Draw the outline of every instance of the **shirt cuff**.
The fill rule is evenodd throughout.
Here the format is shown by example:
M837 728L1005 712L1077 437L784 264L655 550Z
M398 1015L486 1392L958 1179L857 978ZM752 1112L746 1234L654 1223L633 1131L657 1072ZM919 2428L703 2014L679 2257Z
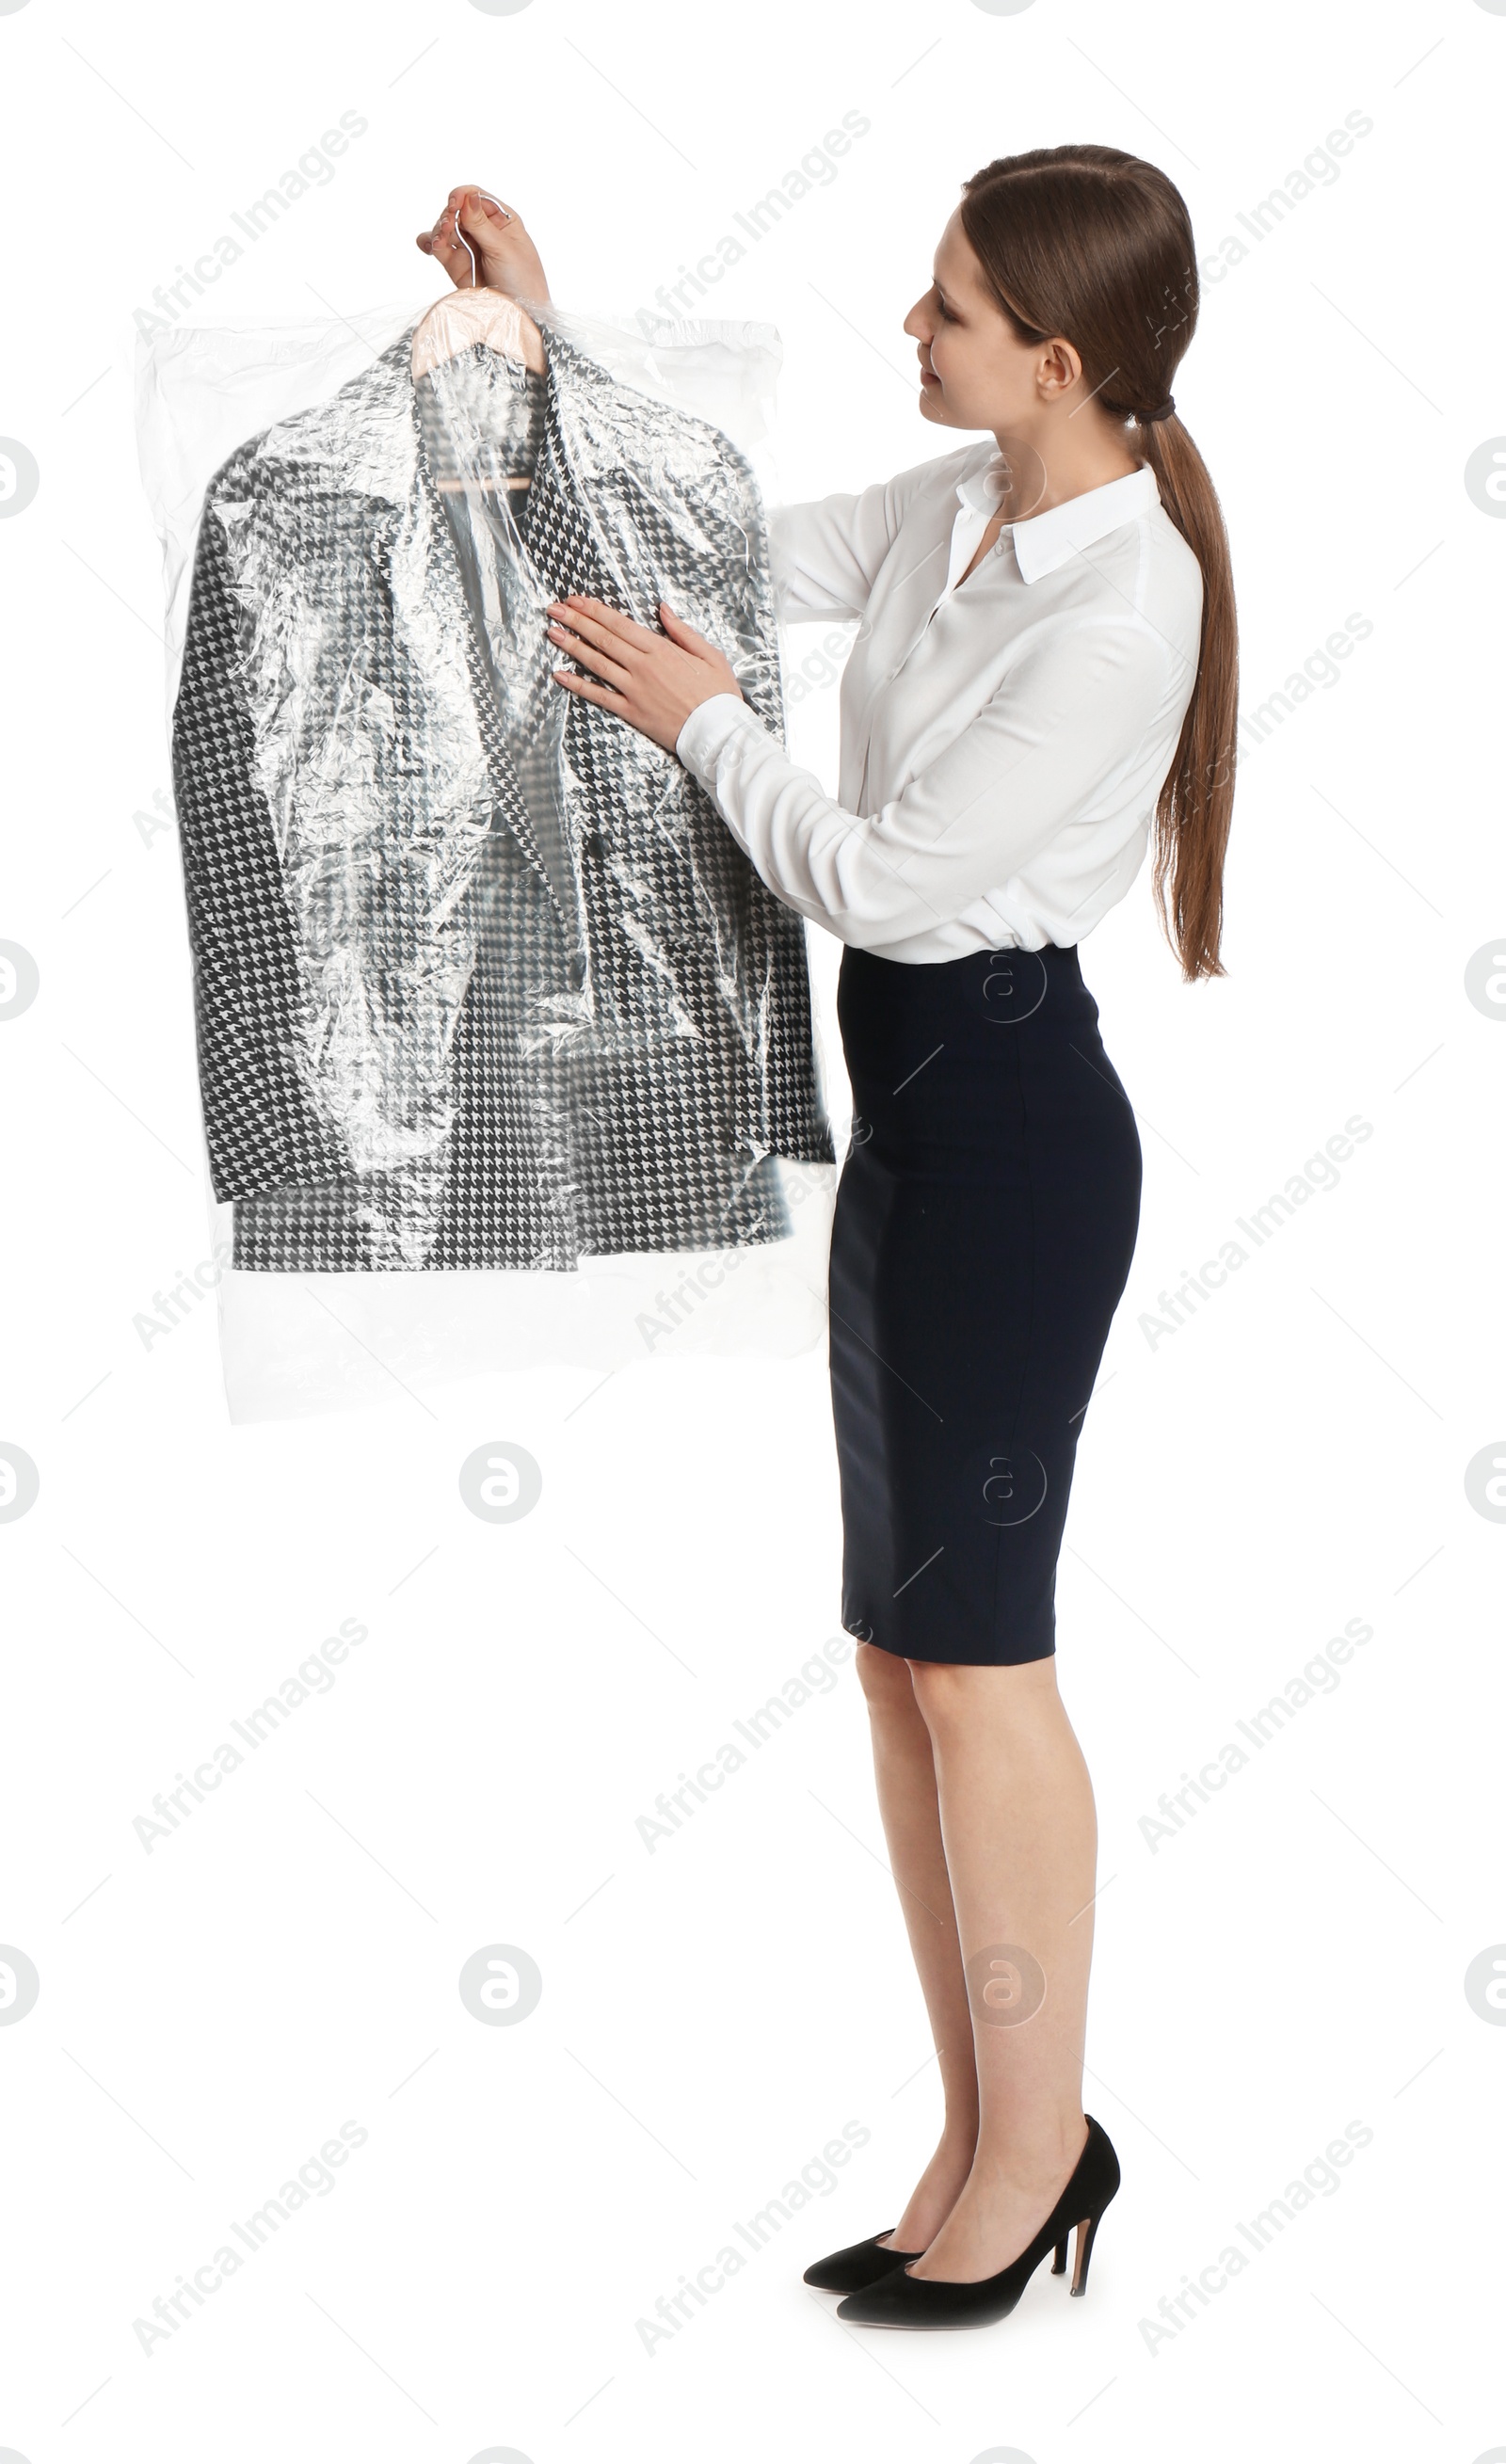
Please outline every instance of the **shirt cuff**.
M724 747L744 721L756 727L761 724L742 695L724 692L708 697L691 712L675 739L675 755L710 793L714 786L718 760Z

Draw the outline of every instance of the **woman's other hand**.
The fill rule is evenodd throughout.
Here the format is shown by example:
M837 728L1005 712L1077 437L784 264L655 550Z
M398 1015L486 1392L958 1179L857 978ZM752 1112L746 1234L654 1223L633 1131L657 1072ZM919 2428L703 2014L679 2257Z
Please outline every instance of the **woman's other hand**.
M742 695L733 668L715 645L680 619L661 600L658 610L664 632L654 632L591 596L575 595L550 605L548 633L552 645L593 672L588 678L554 670L554 680L582 698L593 700L671 752L689 714L715 693Z
M432 230L418 233L415 245L443 270L457 288L484 287L509 297L521 297L541 301L549 299L547 281L539 254L518 210L493 199L475 183L454 187Z

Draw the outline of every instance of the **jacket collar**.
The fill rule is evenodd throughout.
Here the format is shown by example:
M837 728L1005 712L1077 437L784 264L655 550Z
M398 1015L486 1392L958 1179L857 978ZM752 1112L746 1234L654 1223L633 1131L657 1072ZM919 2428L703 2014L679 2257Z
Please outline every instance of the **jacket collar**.
M1160 501L1155 476L1147 465L1133 473L1087 491L1038 515L1005 525L1005 534L1011 537L1020 576L1028 584L1052 572L1111 532L1138 518ZM996 508L1005 457L996 448L984 464L957 483L956 493L961 504L991 516Z

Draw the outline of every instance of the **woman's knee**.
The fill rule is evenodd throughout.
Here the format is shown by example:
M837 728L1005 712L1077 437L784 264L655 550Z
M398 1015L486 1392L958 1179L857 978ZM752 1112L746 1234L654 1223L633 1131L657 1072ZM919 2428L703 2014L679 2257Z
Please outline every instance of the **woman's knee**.
M914 1713L915 1694L911 1680L911 1664L898 1656L869 1643L860 1643L854 1654L854 1666L871 1710L881 1712L895 1708Z
M932 1734L965 1732L983 1722L1027 1725L1058 1707L1053 1657L1013 1665L978 1665L916 1661L908 1663L914 1698Z

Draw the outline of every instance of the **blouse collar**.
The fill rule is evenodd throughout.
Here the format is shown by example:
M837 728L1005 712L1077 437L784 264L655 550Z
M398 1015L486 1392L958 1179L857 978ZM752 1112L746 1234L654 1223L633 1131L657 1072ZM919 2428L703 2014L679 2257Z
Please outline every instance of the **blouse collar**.
M1086 549L1115 530L1143 516L1160 498L1154 473L1146 464L1135 472L1084 492L1035 516L1003 526L1011 538L1020 576L1028 584L1058 568L1078 551ZM995 447L985 463L957 483L956 495L963 504L990 515L995 512L1006 467L1006 456Z

